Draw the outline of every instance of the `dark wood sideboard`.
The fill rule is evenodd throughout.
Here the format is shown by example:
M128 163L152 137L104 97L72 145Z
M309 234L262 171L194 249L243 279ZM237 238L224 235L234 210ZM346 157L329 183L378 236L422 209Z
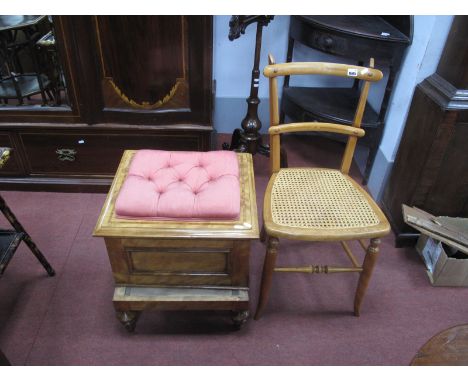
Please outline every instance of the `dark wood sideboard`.
M148 148L154 149L207 151L212 147L212 16L53 16L55 38L68 94L68 105L54 106L0 106L0 146L12 147L13 151L10 161L0 171L0 189L83 191L107 191L124 150Z
M367 104L362 123L362 127L366 130L366 135L358 143L369 149L362 181L366 185L383 134L385 117L395 79L398 72L406 49L412 43L413 25L413 16L312 16L291 16L287 57L287 62L293 61L293 53L296 42L308 47L337 57L336 63L344 58L354 60L357 65L368 65L371 57L375 58L375 67L379 69L388 69L388 74L384 79L386 86L380 109L375 110L371 105ZM358 81L354 81L349 87L316 87L290 86L289 77L285 77L281 109L282 113L281 120L286 116L295 121L316 121L351 124L354 117L354 112L359 99Z
M468 38L468 16L456 16L454 20L436 72L416 86L406 124L391 173L383 195L382 205L396 235L396 246L414 245L419 233L404 223L402 216L402 203L418 207L436 216L468 217Z

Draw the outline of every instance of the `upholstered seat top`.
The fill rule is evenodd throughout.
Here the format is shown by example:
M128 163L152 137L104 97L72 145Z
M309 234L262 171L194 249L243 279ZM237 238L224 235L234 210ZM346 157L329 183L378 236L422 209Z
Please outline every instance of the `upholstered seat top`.
M123 218L152 219L180 219L221 220L235 219L239 216L240 208L239 166L236 153L229 151L195 152L175 152L155 150L139 150L135 154L129 168L127 176L116 200L115 206L116 216Z

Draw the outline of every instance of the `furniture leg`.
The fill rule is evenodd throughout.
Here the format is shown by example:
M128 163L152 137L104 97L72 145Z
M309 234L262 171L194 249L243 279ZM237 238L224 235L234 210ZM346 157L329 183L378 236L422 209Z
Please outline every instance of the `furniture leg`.
M360 275L356 291L354 303L354 312L355 316L360 316L360 308L370 280L377 258L379 253L379 249L380 239L371 239L369 246L368 246L363 264L363 269Z
M25 236L23 237L23 241L24 241L31 251L41 264L44 268L50 277L54 276L55 275L55 271L49 263L45 257L36 245L29 235L25 232Z
M54 96L50 89L45 89L45 93L46 93L50 100L51 101L53 102L54 100Z
M241 139L241 129L235 129L233 132L231 139L231 143L224 142L222 145L223 150L236 150L239 148Z
M117 310L116 315L118 319L127 330L129 332L134 332L136 325L138 319L141 313L140 311L118 311Z
M241 329L242 327L246 322L249 316L249 311L247 310L241 310L243 311L233 312L232 319L233 322L236 328L237 329Z
M27 36L30 54L30 57L32 61L37 78L38 83L39 85L40 93L42 101L42 106L46 106L47 102L46 95L40 68L37 55L37 52L35 48L35 43L32 36L33 32L25 28L25 35Z
M29 235L25 230L16 217L7 205L3 198L0 195L0 210L16 231L17 232L24 232L23 240L30 249L34 255L46 270L49 276L54 276L55 272L51 265L50 265L45 257L33 241Z
M272 278L275 266L277 255L277 250L279 242L277 238L273 237L269 237L268 240L267 249L265 257L262 276L259 299L255 315L255 320L259 319L267 303L272 282Z

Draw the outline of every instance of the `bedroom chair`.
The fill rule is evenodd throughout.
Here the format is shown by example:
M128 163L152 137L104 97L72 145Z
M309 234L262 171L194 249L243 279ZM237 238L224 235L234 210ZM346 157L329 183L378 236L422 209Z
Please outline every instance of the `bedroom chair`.
M318 273L359 272L360 275L354 301L354 314L359 317L361 305L379 252L380 238L388 234L390 229L387 219L369 194L365 191L348 175L358 137L364 136L365 131L360 128L370 84L379 81L383 76L382 72L373 68L373 58L370 62L370 67L353 66L344 64L313 62L298 62L275 64L273 57L269 55L269 63L264 70L264 75L269 78L270 126L269 130L271 151L270 156L271 176L265 193L263 215L262 241L267 241L267 248L263 268L259 299L254 319L259 319L266 306L272 282L273 272L297 272ZM278 93L277 76L306 75L330 75L350 78L364 81L352 126L318 122L311 122L279 124ZM348 136L340 170L324 168L280 168L280 135L288 132L313 132L341 133ZM280 238L310 241L336 241L341 243L345 253L352 263L352 267L316 266L311 265L291 268L275 268ZM367 254L361 266L345 241L358 240ZM365 244L364 239L370 239L370 244Z

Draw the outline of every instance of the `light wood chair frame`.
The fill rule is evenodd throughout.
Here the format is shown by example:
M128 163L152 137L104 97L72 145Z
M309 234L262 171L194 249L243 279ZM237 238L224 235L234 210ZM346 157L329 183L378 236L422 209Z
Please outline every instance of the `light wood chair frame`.
M387 219L373 199L348 174L351 166L357 139L365 135L365 131L360 128L369 91L370 83L380 81L383 76L382 72L374 68L374 59L371 58L369 67L357 66L342 64L318 62L295 62L280 64L275 64L273 57L269 54L269 63L264 70L264 74L269 80L270 126L269 130L270 142L270 157L271 177L265 193L261 242L267 241L267 248L263 268L259 299L254 319L259 319L267 303L272 282L273 272L335 273L340 272L359 272L360 275L354 301L354 315L359 316L362 302L370 280L371 275L379 253L380 238L388 234L390 229ZM294 132L323 132L343 134L348 136L346 147L342 159L340 170L356 189L360 191L378 218L379 223L371 227L341 230L337 232L332 229L317 229L285 226L276 224L273 220L272 215L271 195L273 186L281 167L280 158L280 134ZM277 81L277 76L302 75L313 75L311 74L347 77L364 81L352 126L340 124L316 122L310 122L279 124L278 86ZM339 267L324 265L311 265L299 267L275 267L278 252L279 238L285 238L310 241L339 241L345 253L352 263L352 267ZM361 266L346 241L358 240L365 253L365 257ZM370 239L370 243L366 244L364 239Z

